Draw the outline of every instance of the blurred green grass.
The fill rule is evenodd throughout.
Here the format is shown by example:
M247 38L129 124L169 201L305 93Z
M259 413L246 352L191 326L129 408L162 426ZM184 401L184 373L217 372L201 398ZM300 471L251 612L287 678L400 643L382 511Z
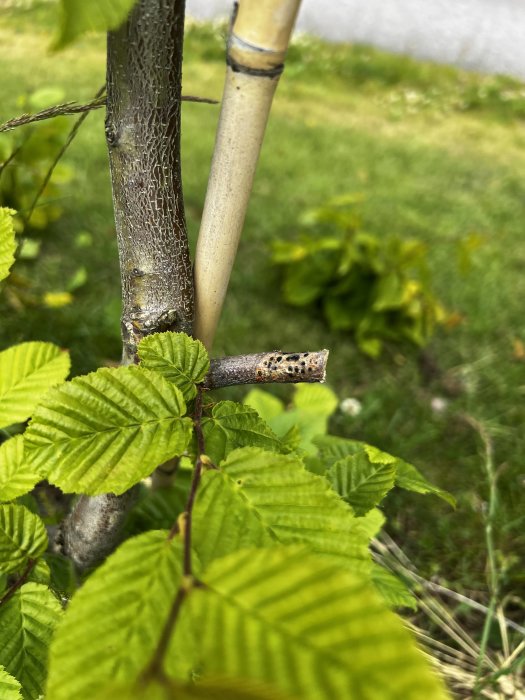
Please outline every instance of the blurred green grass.
M518 556L524 545L525 404L525 361L516 354L516 341L524 341L525 244L522 232L525 213L525 87L512 79L474 75L358 46L333 46L304 37L294 44L274 104L241 245L216 345L216 354L281 349L330 348L329 381L341 398L353 396L362 401L363 411L353 418L340 412L333 419L332 431L368 441L417 464L429 477L458 496L457 512L428 498L400 494L389 501L390 526L427 576L436 573L473 593L486 591L483 516L487 492L479 439L463 417L472 414L493 432L500 490L497 538L501 566L506 568L505 591L518 593L525 580ZM362 192L364 228L376 233L416 237L428 243L436 290L447 307L458 312L459 326L438 332L424 356L413 348L390 348L378 362L363 357L345 334L329 333L322 320L306 310L289 309L280 301L278 272L269 265L269 242L294 237L301 213L338 194ZM65 159L77 173L64 198L65 215L44 237L41 256L35 262L17 263L16 272L29 281L35 294L62 289L79 264L87 267L89 282L75 293L74 304L58 309L27 306L17 311L4 298L0 302L0 348L27 339L51 340L71 349L75 374L119 358L119 279L102 111L90 115ZM46 85L62 86L69 100L88 101L104 82L104 39L88 37L58 55L49 53L54 6L36 6L32 11L11 10L0 13L1 122L18 113L17 96ZM198 229L219 108L207 105L183 105L183 166L188 226L193 247ZM183 92L220 99L223 77L223 28L210 25L190 25L186 40ZM472 256L469 275L460 274L457 259L460 243L475 233L483 243ZM92 247L78 248L78 232L92 233ZM433 397L446 398L447 408L440 413L431 408Z

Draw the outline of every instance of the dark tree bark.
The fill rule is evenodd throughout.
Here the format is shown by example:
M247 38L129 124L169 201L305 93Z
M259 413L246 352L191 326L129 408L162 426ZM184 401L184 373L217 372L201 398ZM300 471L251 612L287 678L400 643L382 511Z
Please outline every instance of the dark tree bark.
M122 313L123 363L134 362L137 344L143 336L155 332L175 330L192 334L193 314L193 285L185 222L180 163L180 119L184 20L184 0L140 0L123 26L108 35L106 138L109 152L122 285L123 308Z
M181 178L180 143L182 67L185 0L139 0L127 20L119 29L108 34L106 140L108 145L122 285L122 312L123 364L135 363L137 345L141 338L151 333L171 330L192 333L193 317L193 280L187 239ZM136 488L129 493L118 496L80 497L73 511L62 524L57 540L58 547L82 570L95 565L118 544L126 513L133 502Z

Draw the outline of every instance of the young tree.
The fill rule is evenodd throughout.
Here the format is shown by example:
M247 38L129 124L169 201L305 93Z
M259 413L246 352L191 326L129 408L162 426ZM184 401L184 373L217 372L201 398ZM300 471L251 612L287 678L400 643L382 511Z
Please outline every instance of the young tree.
M0 573L7 576L1 599L0 685L8 697L38 698L45 691L47 700L122 698L378 698L393 699L445 698L447 692L388 606L413 603L403 585L373 562L367 545L383 521L376 506L395 484L424 493L446 494L428 484L413 466L361 443L326 436L316 442L292 430L278 436L253 409L230 401L208 402L205 391L239 383L324 381L327 352L269 353L208 360L240 234L264 129L299 2L295 0L243 0L233 17L228 46L226 83L215 152L196 258L196 319L180 176L180 121L184 0L123 0L109 5L65 0L61 44L87 28L109 28L106 137L109 148L123 294L123 367L102 369L51 389L34 411L27 397L63 380L68 368L67 358L48 344L23 344L0 354L1 426L33 417L26 431L0 447L0 500L13 502L0 506ZM80 497L61 529L60 546L84 576L82 588L66 583L42 561L48 539L41 519L14 500L42 478ZM137 536L128 538L97 568L98 562L116 548L124 522L145 477L166 460L178 470L179 487L143 495L141 520L134 519ZM4 277L13 261L14 237L9 211L3 209L0 220L0 277ZM300 421L319 416L319 406L309 406ZM64 615L56 593L69 602ZM322 423L330 410L321 409Z

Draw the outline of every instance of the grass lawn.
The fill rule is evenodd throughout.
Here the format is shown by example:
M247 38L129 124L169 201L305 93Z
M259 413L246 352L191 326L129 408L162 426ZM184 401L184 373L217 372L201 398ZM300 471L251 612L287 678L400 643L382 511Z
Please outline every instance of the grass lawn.
M524 531L525 439L525 368L523 304L525 292L525 88L510 80L477 76L360 47L331 47L319 41L295 43L274 104L230 292L216 343L217 354L275 349L330 349L329 382L341 397L356 397L363 403L362 413L353 418L338 412L331 431L365 440L417 464L428 477L457 495L459 508L454 512L439 500L402 493L389 497L390 532L402 543L426 576L435 575L485 601L487 594L483 514L488 492L480 437L472 427L472 418L482 423L492 436L500 495L496 537L504 591L514 596L509 614L522 619ZM280 299L278 272L270 265L268 251L271 240L294 238L300 214L334 196L354 192L363 193L362 217L366 230L386 236L394 234L419 238L427 243L436 292L447 308L458 312L459 325L437 331L424 356L415 347L388 347L378 362L365 358L346 334L329 332L321 317L308 310L289 309ZM17 310L4 297L0 304L0 348L28 339L51 340L71 349L76 374L119 357L119 280L102 111L90 115L64 160L75 168L75 180L64 191L64 216L45 233L39 259L17 264L15 271L35 295L62 288L81 263L87 270L88 282L75 293L74 304L55 309L28 305ZM2 12L0 19L1 122L19 113L18 96L49 84L63 87L67 100L88 101L104 82L104 44L102 38L87 38L57 55L48 53L52 7ZM183 105L183 165L188 223L193 246L201 214L219 107L199 104ZM183 92L220 99L224 69L221 29L195 26L187 34ZM461 242L476 233L482 245L472 255L469 273L462 272L458 263ZM436 396L446 399L446 409L436 413L431 403ZM92 246L79 247L79 232L91 233Z

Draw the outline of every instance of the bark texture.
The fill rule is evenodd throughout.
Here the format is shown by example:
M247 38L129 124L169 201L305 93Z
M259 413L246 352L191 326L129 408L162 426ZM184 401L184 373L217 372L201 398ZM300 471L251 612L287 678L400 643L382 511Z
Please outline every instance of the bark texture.
M223 357L211 360L210 369L204 380L204 389L212 389L241 384L276 383L302 383L325 382L326 364L329 354L328 350L314 352L286 353L282 351L244 355Z
M81 573L95 566L115 549L120 541L122 529L130 509L136 501L138 491L138 487L134 487L127 492L120 496L109 494L91 497L81 496L71 512L61 525L55 543L57 550L70 558Z
M185 0L139 0L121 29L108 33L106 137L109 153L122 286L122 312L123 364L137 362L136 347L141 338L151 333L172 330L192 333L193 315L193 280L187 239L182 188L180 156L180 120ZM136 488L121 496L109 494L95 497L81 496L72 512L61 525L57 539L58 548L73 560L80 571L91 568L107 556L119 543L123 524L135 497Z
M108 34L106 137L109 152L121 272L123 307L122 315L123 363L134 362L138 340L151 333L172 330L192 333L193 313L193 283L185 223L180 164L180 111L184 17L184 0L139 0L126 23L119 29Z

